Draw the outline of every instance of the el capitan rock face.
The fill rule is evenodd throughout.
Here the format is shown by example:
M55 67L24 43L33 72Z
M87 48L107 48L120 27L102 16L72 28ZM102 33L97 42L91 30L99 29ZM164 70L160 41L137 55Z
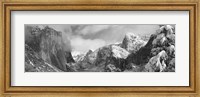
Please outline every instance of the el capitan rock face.
M25 43L25 71L28 72L61 72L63 71L59 69L53 65L46 62L37 54L39 53L37 53L31 48L27 45Z
M42 29L38 27L32 28L29 35L27 36L26 40L26 44L32 48L43 60L44 61L48 63L53 65L59 69L65 71L67 71L66 63L68 63L75 62L71 54L71 48L69 44L70 44L70 42L66 43L64 42L62 34L64 33L55 30L47 26Z

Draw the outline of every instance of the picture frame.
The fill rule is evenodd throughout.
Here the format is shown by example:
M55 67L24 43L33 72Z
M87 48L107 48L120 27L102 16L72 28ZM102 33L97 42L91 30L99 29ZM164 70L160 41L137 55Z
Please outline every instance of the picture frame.
M1 52L1 66L0 70L1 76L0 75L1 82L0 86L1 90L1 95L7 97L14 97L16 96L25 97L28 95L31 97L40 97L42 96L47 97L56 96L60 97L65 96L75 97L79 96L83 97L88 96L96 97L103 96L116 97L114 96L121 97L130 97L134 96L139 97L154 97L156 96L161 97L166 96L166 97L170 96L179 97L200 97L200 91L199 87L200 77L197 75L200 73L199 66L199 40L199 35L198 33L200 29L199 23L200 19L199 6L200 3L199 0L189 1L191 0L179 1L178 0L172 1L166 1L154 0L148 1L148 3L144 0L140 1L138 0L134 1L128 0L129 1L117 0L116 1L112 0L108 1L100 0L91 1L87 0L79 1L80 0L71 1L49 2L49 0L44 0L40 2L35 2L32 0L30 2L26 2L22 0L10 1L5 0L1 2L2 8L1 12L2 16L1 21L1 47L0 46ZM189 86L129 86L108 86L110 87L98 86L91 87L83 86L75 86L77 87L71 86L41 86L37 87L31 86L11 86L11 11L32 11L30 10L45 11L77 11L75 10L82 11L110 11L108 10L117 11L185 11L185 10L189 11L189 14L190 50L189 82Z

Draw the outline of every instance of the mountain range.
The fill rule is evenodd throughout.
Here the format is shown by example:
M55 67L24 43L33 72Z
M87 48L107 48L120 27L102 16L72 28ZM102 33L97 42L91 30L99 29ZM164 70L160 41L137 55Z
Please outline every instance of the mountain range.
M138 36L132 33L126 33L121 43L118 43L106 45L95 50L90 50L86 53L80 53L72 54L70 43L70 40L65 37L64 33L57 31L52 28L47 26L43 28L27 26L26 30L25 41L25 71L28 72L175 72L175 30L172 26L168 25L163 25L153 34L149 37L148 41L143 40Z

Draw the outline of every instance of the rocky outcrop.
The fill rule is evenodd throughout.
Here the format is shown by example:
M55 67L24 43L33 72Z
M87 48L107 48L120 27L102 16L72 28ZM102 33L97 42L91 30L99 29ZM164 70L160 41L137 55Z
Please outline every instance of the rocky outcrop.
M168 62L165 63L167 63L167 67L162 71L165 72L174 72L175 70L175 58L171 58L173 59L168 59Z
M121 69L117 68L116 66L112 64L108 64L105 69L106 72L121 72Z
M159 30L156 31L158 32L152 35L151 36L149 40L145 46L140 48L136 53L133 53L128 56L127 61L129 63L133 63L139 65L146 65L152 57L157 56L160 52L164 50L169 56L171 56L175 57L175 48L174 50L175 46L175 33L173 31L173 27L169 25L164 25L166 26L162 26Z
M116 71L120 71L124 70L125 60L129 54L129 52L119 46L118 46L114 44L106 46L105 46L94 51L94 52L90 50L88 52L85 56L83 60L78 62L78 63L80 67L83 71L92 71L107 72Z
M162 51L157 55L151 58L149 61L145 66L145 70L143 71L152 72L160 72L164 71L167 65L166 66L166 61L168 57L167 53L163 50L164 51Z
M110 46L106 46L100 49L98 52L97 58L95 64L96 66L100 65L104 65L105 67L109 64L113 64L115 67L120 69L120 71L126 70L125 69L125 63L126 59L130 53L124 49L118 46L112 45L108 45Z
M43 28L42 29L38 27L34 27L28 32L26 33L31 33L26 36L26 44L35 50L42 59L49 64L51 64L55 66L61 70L66 71L70 70L67 67L67 63L71 63L75 62L71 54L71 50L70 43L67 39L68 38L62 37L65 35L63 35L64 33L57 31L47 26Z
M119 59L126 59L127 57L130 53L126 51L126 50L118 46L112 45L111 48L112 52L112 56Z
M80 54L73 57L76 58L76 63L78 67L79 65L79 70L82 71L87 71L93 67L95 63L97 56L98 50L94 51L90 50L85 54Z
M132 53L135 53L142 47L146 44L146 42L140 39L140 37L132 33L127 33L125 36L125 37L122 43L122 48L123 48Z

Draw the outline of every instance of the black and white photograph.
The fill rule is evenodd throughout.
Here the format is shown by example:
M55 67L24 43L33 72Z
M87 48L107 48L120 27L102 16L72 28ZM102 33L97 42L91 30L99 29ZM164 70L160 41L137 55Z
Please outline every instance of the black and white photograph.
M24 25L25 45L24 43L25 52L24 56L25 60L25 72L175 72L175 29L176 25L172 24L26 24Z

